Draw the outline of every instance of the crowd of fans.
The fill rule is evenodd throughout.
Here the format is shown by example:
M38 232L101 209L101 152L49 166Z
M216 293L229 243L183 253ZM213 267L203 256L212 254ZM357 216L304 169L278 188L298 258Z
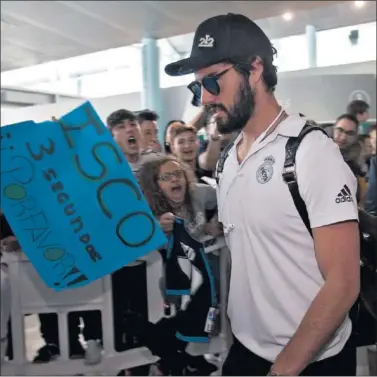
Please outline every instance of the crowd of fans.
M222 227L218 221L214 177L217 162L222 151L237 135L221 135L217 129L216 118L209 116L203 111L189 123L179 120L172 120L165 127L163 144L159 140L159 115L149 110L136 112L120 109L107 116L106 124L114 139L122 151L139 183L151 210L159 221L161 228L167 233L171 232L175 216L185 220L189 231L195 238L202 239L207 236L215 238L221 235ZM341 115L328 128L329 134L338 146L344 159L358 180L358 205L373 215L377 216L376 125L368 122L369 104L357 99L348 105L346 113ZM101 352L101 341L102 335L99 312L75 312L69 318L69 338L70 354L71 358L84 357L89 364L99 363ZM124 288L128 286L135 287L130 281L137 278L131 267L126 267L113 274L115 342L117 351L121 351L138 346L137 341L128 337L122 326L122 314L127 307L146 312L140 297ZM2 361L5 357L12 358L12 348L9 323L9 283L7 279L6 253L18 249L18 244L2 213L1 308L1 323ZM40 330L45 343L35 357L34 362L47 362L56 358L60 354L57 319L55 314L39 314ZM210 264L218 280L218 259L214 256L209 256ZM83 335L87 345L86 350L79 341L80 327L80 317L84 323ZM131 371L126 371L128 375L144 375L149 372L144 368L136 368ZM166 307L173 303L179 306L172 298L164 297Z
M376 188L376 124L368 124L369 112L369 105L365 102L361 100L355 100L348 105L346 113L339 116L334 124L332 135L335 142L339 147L344 159L358 180L358 200L360 205L369 213L373 215L377 215Z

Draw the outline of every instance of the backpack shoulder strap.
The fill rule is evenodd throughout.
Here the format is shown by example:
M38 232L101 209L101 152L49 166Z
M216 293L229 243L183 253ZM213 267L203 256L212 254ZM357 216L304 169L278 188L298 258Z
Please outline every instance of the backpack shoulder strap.
M220 155L216 166L215 175L215 179L217 184L218 184L222 173L223 173L224 168L227 157L228 158L230 151L234 144L234 142L233 141L226 145L226 146L223 150Z
M285 159L283 171L282 176L289 189L296 208L306 227L310 234L312 234L309 218L305 203L301 197L299 191L296 173L296 154L299 146L304 137L311 132L315 131L319 131L323 132L327 137L328 135L324 129L316 125L311 122L307 122L297 137L290 137L286 143L285 152Z

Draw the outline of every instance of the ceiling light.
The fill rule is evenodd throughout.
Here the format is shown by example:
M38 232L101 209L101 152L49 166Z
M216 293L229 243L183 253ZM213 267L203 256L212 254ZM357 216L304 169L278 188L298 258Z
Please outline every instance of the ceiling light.
M354 1L354 3L355 7L360 8L361 8L365 5L365 1Z
M285 21L291 21L293 17L293 14L289 12L287 12L283 14L282 17Z

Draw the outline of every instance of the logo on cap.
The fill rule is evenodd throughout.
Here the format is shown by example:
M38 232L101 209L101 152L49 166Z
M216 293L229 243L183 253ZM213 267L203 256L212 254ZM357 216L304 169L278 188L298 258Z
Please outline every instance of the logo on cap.
M203 47L207 48L207 47L211 48L214 47L214 38L213 38L208 34L204 37L200 38L199 42L198 47Z

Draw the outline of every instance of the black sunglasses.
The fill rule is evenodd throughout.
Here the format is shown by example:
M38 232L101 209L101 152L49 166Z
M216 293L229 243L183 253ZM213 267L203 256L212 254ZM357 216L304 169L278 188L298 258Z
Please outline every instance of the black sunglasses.
M194 81L186 87L193 93L193 98L192 102L191 102L193 106L200 106L201 95L202 87L211 94L217 96L220 92L220 87L218 82L221 77L231 69L234 67L230 67L214 75L205 76L199 81Z

